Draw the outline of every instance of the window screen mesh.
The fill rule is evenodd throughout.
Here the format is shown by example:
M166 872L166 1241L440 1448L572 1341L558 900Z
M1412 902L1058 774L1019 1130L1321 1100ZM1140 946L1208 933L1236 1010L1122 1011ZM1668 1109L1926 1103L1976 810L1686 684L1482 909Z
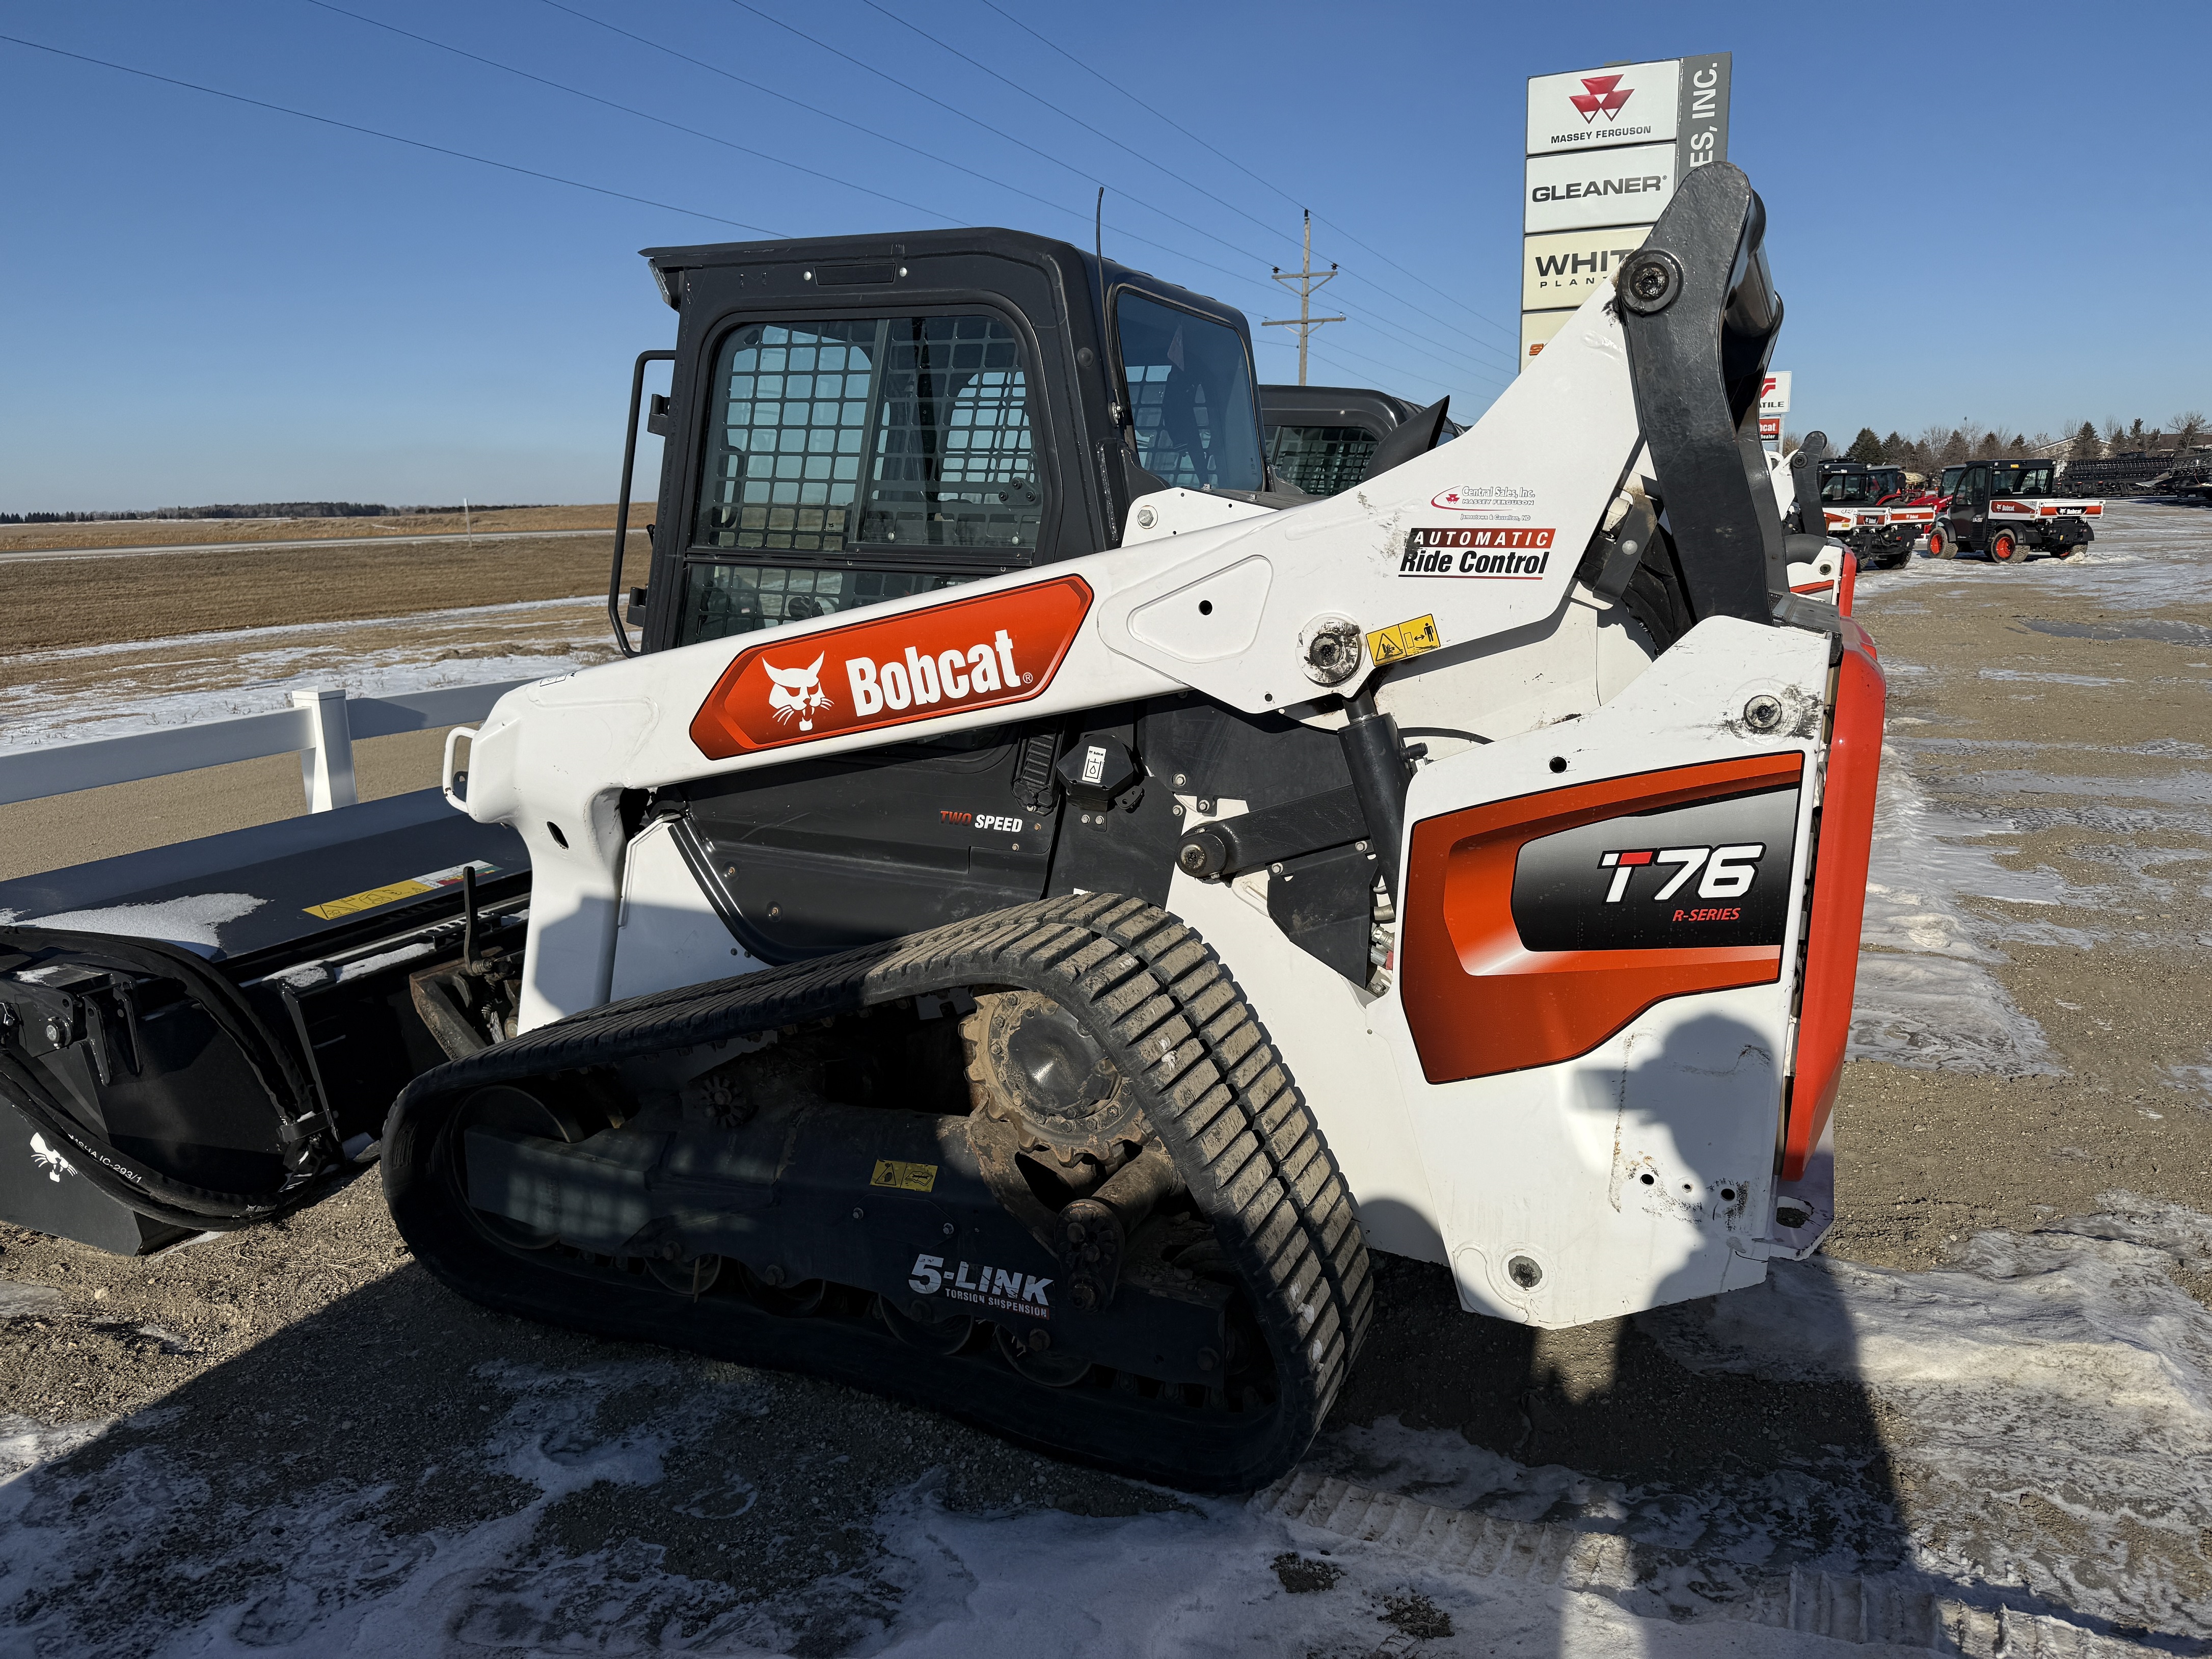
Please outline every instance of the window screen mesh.
M1376 436L1361 427L1282 425L1267 428L1268 466L1277 477L1293 488L1314 495L1332 495L1358 483L1378 444Z
M747 325L723 345L716 378L718 420L708 437L696 545L806 552L839 551L862 543L971 549L1035 549L1042 515L1019 343L1010 325L994 316L972 315Z

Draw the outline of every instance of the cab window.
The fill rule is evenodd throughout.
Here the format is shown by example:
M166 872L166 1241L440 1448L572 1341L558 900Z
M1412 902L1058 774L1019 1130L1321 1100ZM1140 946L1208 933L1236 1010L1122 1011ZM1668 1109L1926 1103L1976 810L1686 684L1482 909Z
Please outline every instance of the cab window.
M694 543L696 548L837 553L865 542L893 547L1035 550L1044 515L1027 401L1027 376L1019 340L1008 322L989 314L746 325L726 339L718 356Z
M1285 424L1267 428L1268 466L1278 479L1308 495L1331 496L1359 482L1379 443L1378 436L1363 428L1349 426Z
M1264 489L1264 471L1256 397L1244 341L1232 327L1123 289L1115 301L1115 319L1129 410L1140 465L1170 485L1250 491Z

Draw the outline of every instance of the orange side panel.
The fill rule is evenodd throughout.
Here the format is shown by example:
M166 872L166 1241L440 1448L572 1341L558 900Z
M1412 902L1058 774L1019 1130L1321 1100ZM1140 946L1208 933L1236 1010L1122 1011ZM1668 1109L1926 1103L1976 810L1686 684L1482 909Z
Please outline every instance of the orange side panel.
M736 655L690 723L690 738L704 756L714 760L985 708L1029 701L1046 690L1071 647L1093 597L1081 577L1067 576L750 647Z
M1536 952L1523 947L1510 908L1515 872L1522 847L1541 837L1627 814L1719 799L1799 781L1803 757L1795 751L1642 773L1474 806L1421 821L1413 830L1407 874L1401 988L1409 1026L1428 1081L1436 1084L1552 1064L1590 1051L1649 1007L1667 998L1778 980L1782 970L1779 945Z
M1855 555L1846 553L1844 558L1838 584L1837 604L1840 613L1848 618L1851 613L1858 566Z
M1852 1012L1884 723L1886 684L1869 638L1856 623L1846 620L1819 830L1796 1060L1784 1134L1782 1176L1787 1181L1799 1177L1826 1127L1838 1087Z

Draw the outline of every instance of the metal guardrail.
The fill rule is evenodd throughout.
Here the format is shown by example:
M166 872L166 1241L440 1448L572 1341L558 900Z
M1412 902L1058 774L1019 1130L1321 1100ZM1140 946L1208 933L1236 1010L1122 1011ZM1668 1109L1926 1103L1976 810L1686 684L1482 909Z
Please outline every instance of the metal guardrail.
M291 693L292 708L259 714L173 726L120 737L70 743L0 756L0 805L297 751L309 811L319 811L356 803L352 748L354 741L461 724L483 716L501 696L529 680L447 688L386 698L349 697L343 690L304 690Z

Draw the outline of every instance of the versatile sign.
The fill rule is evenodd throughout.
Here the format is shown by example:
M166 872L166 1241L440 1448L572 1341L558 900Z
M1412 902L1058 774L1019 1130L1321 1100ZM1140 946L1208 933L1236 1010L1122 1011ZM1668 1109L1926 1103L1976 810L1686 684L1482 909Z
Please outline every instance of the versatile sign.
M1695 167L1726 159L1731 58L1723 53L1533 76L1528 83L1522 346L1522 367L1540 354L1565 319L1541 319L1577 306L1618 266L1621 250L1639 245L1682 179ZM1594 232L1607 227L1611 233L1565 247L1555 240L1561 232ZM1601 255L1603 270L1589 263Z
M1765 377L1760 400L1760 412L1762 416L1779 416L1790 412L1791 371L1777 370L1769 372Z
M1524 188L1524 231L1528 234L1602 225L1646 226L1656 221L1676 187L1674 147L1661 144L1607 150L1591 154L1532 157L1528 160Z
M1528 311L1579 304L1600 287L1610 287L1618 264L1643 243L1646 234L1641 226L1615 230L1585 230L1524 238L1522 306Z
M1034 699L1046 690L1071 647L1094 596L1081 577L1069 576L758 644L742 651L726 670L691 722L690 736L710 760Z

